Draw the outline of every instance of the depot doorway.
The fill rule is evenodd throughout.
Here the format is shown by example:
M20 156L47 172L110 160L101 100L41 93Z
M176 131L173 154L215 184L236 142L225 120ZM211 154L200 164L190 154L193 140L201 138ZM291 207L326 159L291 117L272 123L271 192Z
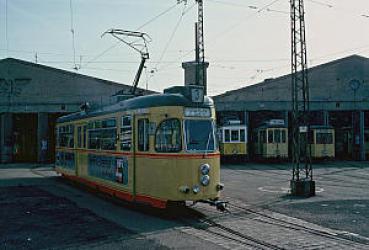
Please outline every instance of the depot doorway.
M14 114L13 119L13 136L14 140L13 145L13 156L14 162L37 162L37 113L21 113L19 114Z

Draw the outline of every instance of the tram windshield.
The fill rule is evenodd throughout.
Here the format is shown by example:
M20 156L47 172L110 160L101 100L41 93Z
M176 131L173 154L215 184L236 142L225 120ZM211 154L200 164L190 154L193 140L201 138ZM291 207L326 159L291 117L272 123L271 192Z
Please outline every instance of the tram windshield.
M185 127L185 133L186 147L187 151L211 152L215 150L214 125L211 120L185 120L184 129Z

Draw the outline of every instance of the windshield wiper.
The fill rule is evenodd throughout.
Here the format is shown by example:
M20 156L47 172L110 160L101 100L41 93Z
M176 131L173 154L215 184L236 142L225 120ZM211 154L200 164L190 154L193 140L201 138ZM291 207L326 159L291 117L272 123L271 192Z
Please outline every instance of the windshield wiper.
M204 159L207 155L210 142L210 139L212 131L210 131L208 137L206 148L205 152L203 156Z

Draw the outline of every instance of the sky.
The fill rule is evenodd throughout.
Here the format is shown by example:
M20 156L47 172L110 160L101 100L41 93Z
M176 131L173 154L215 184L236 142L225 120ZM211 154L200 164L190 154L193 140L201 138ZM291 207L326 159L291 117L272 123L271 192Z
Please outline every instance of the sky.
M0 59L10 57L35 62L46 65L100 78L131 85L140 62L140 54L108 34L102 37L103 33L110 28L146 32L153 40L147 45L150 56L138 87L159 91L171 86L184 84L184 73L180 63L195 59L194 23L197 19L197 6L194 0L181 1L171 0L0 0ZM204 0L204 8L205 58L210 64L208 71L208 93L212 96L260 82L268 78L276 77L290 73L290 33L289 0ZM310 67L354 54L369 57L369 0L305 0L308 63Z

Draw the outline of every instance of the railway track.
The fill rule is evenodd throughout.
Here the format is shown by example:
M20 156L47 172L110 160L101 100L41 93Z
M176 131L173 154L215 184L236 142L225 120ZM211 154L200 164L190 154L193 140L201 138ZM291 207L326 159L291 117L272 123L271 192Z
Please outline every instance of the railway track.
M279 244L274 240L273 234L269 240L254 234L250 234L233 226L229 221L239 221L240 224L244 221L254 221L249 224L262 223L266 229L270 226L277 228L281 231L288 231L290 235L301 235L308 238L303 243L307 249L314 249L314 241L308 239L314 239L319 242L326 242L323 247L328 249L332 246L338 245L342 249L369 249L369 241L364 238L352 238L353 235L341 233L341 234L316 226L316 229L309 224L305 225L298 222L287 221L286 218L278 218L267 213L263 209L257 208L244 207L242 203L235 204L231 201L229 205L229 213L226 215L222 214L210 218L203 214L199 217L197 209L190 212L192 216L195 216L195 221L190 222L184 221L189 226L184 232L206 239L226 248L231 249L236 245L242 248L259 249L296 249L296 245L289 247L287 242L291 241L294 245L294 238L288 238L287 234L285 239L280 239L281 243ZM315 245L316 249L323 246Z
M289 221L282 217L276 217L271 213L261 207L271 204L258 204L254 206L250 206L244 202L230 198L229 209L229 213L215 213L213 208L177 208L167 211L154 211L145 206L140 208L134 205L134 210L171 220L177 220L180 224L185 225L179 230L199 238L203 238L227 249L233 249L238 247L244 249L278 249L295 249L286 247L285 243L289 241L293 241L293 239L286 238L284 244L281 235L274 238L279 238L279 242L258 235L242 228L235 227L228 221L240 221L241 224L246 221L251 225L257 224L261 227L270 227L278 228L282 231L287 231L292 233L308 235L312 238L324 239L328 242L336 242L345 249L369 249L369 242L364 239L354 238L350 235L332 233L332 231L325 231L318 227L314 228L309 225L302 224L295 221ZM42 171L32 170L33 174L43 175ZM264 223L264 226L259 225Z
M278 246L251 236L240 232L229 227L225 226L220 223L216 222L212 219L206 218L203 214L200 218L197 210L193 210L188 212L197 219L193 220L187 220L190 218L177 218L177 220L186 225L184 228L180 229L183 232L209 241L219 246L223 247L227 249L233 249L237 248L248 249L275 250L280 250L285 249Z

